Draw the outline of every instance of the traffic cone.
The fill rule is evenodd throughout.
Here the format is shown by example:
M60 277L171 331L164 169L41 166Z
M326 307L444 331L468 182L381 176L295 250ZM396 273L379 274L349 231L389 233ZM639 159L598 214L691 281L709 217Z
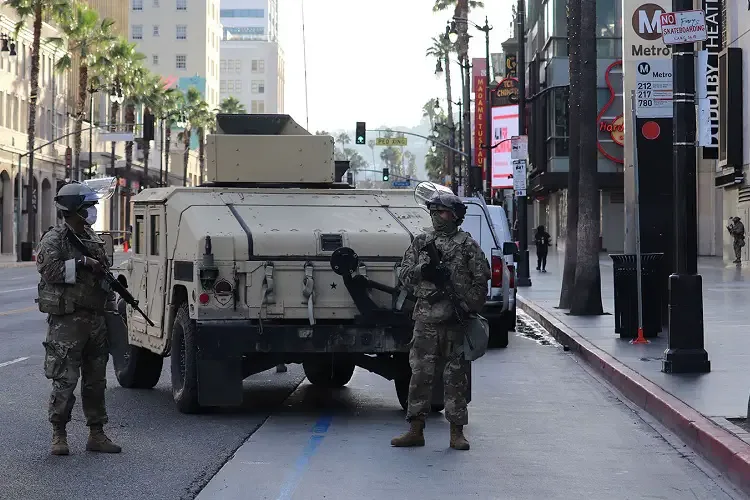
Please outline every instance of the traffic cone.
M644 337L643 328L639 326L638 330L638 334L637 338L630 341L631 344L650 344L650 341L648 340Z
M127 253L129 249L128 241L126 239L123 244L123 247L124 253Z

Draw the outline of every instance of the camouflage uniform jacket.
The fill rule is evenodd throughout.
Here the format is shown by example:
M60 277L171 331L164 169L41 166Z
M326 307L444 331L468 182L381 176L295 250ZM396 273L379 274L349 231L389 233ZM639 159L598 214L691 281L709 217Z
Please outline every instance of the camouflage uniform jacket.
M40 312L61 315L73 313L77 309L103 311L109 294L109 287L87 267L77 266L76 261L82 258L82 254L73 245L67 237L67 232L72 230L64 222L44 234L37 248L36 266L41 278L38 287ZM78 236L91 255L101 263L106 270L110 268L104 248L104 242L90 228L86 228L86 235Z
M429 262L429 257L425 246L434 241L445 265L450 271L452 284L458 296L462 297L464 309L471 312L479 312L486 301L488 280L492 277L487 259L478 243L466 232L459 229L455 234L447 235L429 230L417 236L405 253L399 272L399 279L418 298L413 314L413 320L428 323L453 322L454 308L448 297L431 305L426 299L437 290L436 285L423 279L421 275L421 266Z

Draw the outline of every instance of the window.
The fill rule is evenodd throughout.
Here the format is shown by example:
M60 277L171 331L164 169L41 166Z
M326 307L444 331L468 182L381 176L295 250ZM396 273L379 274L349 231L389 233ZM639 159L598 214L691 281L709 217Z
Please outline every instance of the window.
M252 100L251 103L251 113L256 114L261 114L265 112L264 108L265 102L261 100Z
M224 80L221 80L220 83L220 92L222 93L226 93L226 87L227 87L226 83L228 83Z
M160 7L159 0L153 0L153 6L154 8L158 8Z
M233 92L234 90L234 80L228 80L226 81L227 87L227 92Z
M187 10L187 0L176 0L176 10L180 10L185 11Z
M154 66L158 66L159 62L159 56L155 54L153 55L152 56L152 63Z
M237 74L241 73L241 60L234 60L234 70Z
M181 40L183 40L187 38L187 25L177 25L176 28L176 39Z
M263 60L252 60L251 65L251 71L254 73L264 73L265 69L265 61Z
M220 9L220 17L237 18L264 18L265 13L263 9Z
M177 55L176 56L176 69L186 69L186 66L187 56L183 54L179 54Z
M142 25L132 25L132 39L136 40L140 40L143 39L143 32Z
M220 61L220 71L223 72L227 70L227 61L228 60L222 59Z
M132 10L137 11L142 11L143 9L143 0L132 0Z
M265 89L264 86L264 81L262 80L253 80L251 84L251 92L254 94L264 94Z
M150 215L150 255L155 256L159 256L159 243L160 229L159 222L160 224L160 219L159 215Z
M134 253L139 254L143 253L142 245L144 237L144 223L144 216L136 214L135 219L134 249Z
M153 25L153 36L156 37L160 36L160 26L158 25Z
M236 92L241 92L242 90L243 85L242 80L235 80L234 83L234 87Z

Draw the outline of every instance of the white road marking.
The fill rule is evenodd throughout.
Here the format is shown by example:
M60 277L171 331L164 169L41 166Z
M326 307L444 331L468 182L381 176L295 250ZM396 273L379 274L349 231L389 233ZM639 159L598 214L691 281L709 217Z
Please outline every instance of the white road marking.
M13 293L17 292L24 291L34 290L38 288L37 286L32 286L34 287L28 287L16 289L8 290L4 290L0 291L0 294L4 294Z
M27 360L30 357L22 357L9 361L1 363L0 364L0 368L14 364L20 362Z

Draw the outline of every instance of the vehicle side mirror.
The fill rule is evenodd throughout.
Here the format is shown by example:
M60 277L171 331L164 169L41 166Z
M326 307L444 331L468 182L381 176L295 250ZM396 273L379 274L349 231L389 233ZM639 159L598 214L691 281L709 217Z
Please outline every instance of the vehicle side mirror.
M108 232L99 233L100 238L104 241L104 247L107 258L110 266L112 266L114 261L114 238L112 234Z
M513 255L515 256L518 252L518 248L515 242L504 242L503 245L503 255Z

